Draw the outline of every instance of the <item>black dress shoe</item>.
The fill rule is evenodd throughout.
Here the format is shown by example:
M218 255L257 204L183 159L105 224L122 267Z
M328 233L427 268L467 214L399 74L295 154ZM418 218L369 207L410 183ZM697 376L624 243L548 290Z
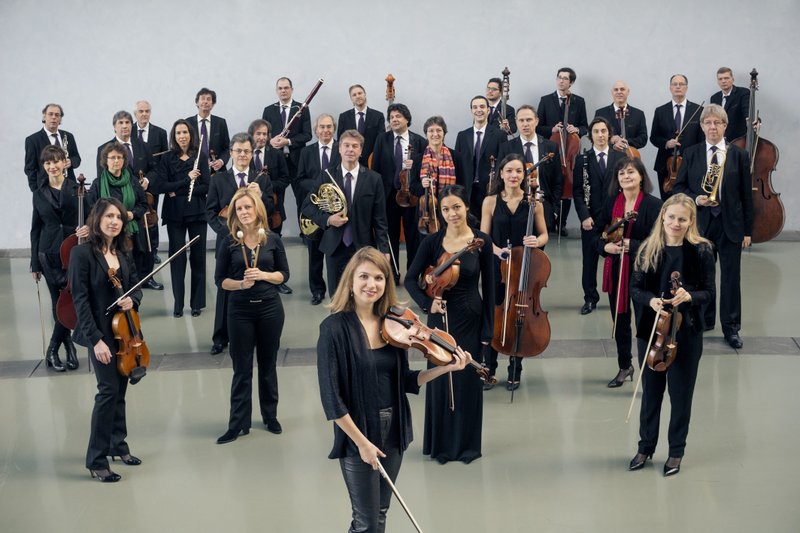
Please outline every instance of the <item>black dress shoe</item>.
M51 341L51 342L47 350L45 358L47 367L52 367L54 371L59 372L64 372L66 368L60 359L58 352L59 344Z
M158 283L154 278L150 278L143 286L143 288L146 288L159 291L164 289L164 288L163 284Z
M648 459L652 459L652 454L637 453L634 457L629 464L629 471L633 471L643 469Z
M620 369L617 374L615 378L610 381L607 385L608 388L617 388L623 385L624 381L630 377L630 381L633 381L633 375L634 371L632 366L626 369Z
M176 310L173 312L173 316L176 318L181 318L183 315L183 310Z
M92 478L96 478L99 482L109 483L118 482L122 477L107 468L97 470L89 469Z
M201 309L192 309L191 312L191 316L194 317L199 317L201 314Z
M277 290L282 294L288 295L293 293L293 291L289 286L284 283L283 283L279 285L278 284Z
M485 381L483 384L483 390L486 391L490 390L494 388L498 382L497 378L493 375L490 375Z
M665 463L663 468L663 472L665 477L671 476L680 473L680 466L682 458L678 457L669 457Z
M507 383L506 387L508 391L513 391L517 390L520 386L520 381L509 380Z
M240 434L245 435L249 434L249 428L245 429L239 430L229 430L224 434L217 439L216 444L223 444L235 441Z
M160 264L161 262L161 260L158 254L154 254L154 263L156 264Z
M268 431L274 434L282 434L282 426L276 418L271 418L264 421L267 431Z
M741 338L737 333L732 333L734 334L726 335L725 338L726 342L734 349L739 349L743 347L743 342Z
M132 466L137 466L142 464L142 460L137 457L130 454L127 454L119 456L112 456L112 461L116 461L116 457L119 457L120 461L127 465Z
M213 344L211 349L210 352L211 355L215 355L220 354L224 350L224 346L221 344Z
M568 235L568 230L565 228L567 227L561 227L560 230L560 235L563 237L567 237Z
M586 315L591 313L593 309L595 309L597 304L594 302L586 301L583 305L580 310L580 314L582 315Z
M311 301L311 305L315 306L321 304L324 299L324 295L319 293L313 295Z
M65 348L66 354L66 365L67 369L72 370L76 370L79 366L76 349L71 339L68 337L62 342Z

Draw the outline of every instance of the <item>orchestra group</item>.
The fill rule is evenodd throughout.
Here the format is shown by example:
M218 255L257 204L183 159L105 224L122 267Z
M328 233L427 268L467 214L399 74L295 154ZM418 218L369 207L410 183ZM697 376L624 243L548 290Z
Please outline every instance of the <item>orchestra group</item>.
M319 387L325 415L336 424L331 458L338 458L352 505L351 531L383 531L393 485L412 435L408 394L426 384L423 453L443 464L453 460L469 463L481 456L482 394L497 385L498 353L510 356L505 386L510 392L519 388L523 358L539 354L549 342L549 323L539 307L538 276L550 275L545 245L567 234L566 221L572 207L581 224L583 316L597 308L597 263L602 256L602 291L608 294L619 365L610 389L634 380L633 325L643 388L638 449L628 469L641 470L656 449L663 392L668 387L671 407L665 475L678 473L684 453L704 332L715 328L719 292L719 321L726 342L741 349L740 252L750 245L754 222L749 153L731 142L747 132L749 89L735 86L731 69L723 67L716 74L720 89L704 107L687 99L688 79L680 73L669 77L670 101L654 110L649 136L644 112L628 104L630 89L623 80L613 83L610 103L588 118L585 99L571 92L577 74L570 68L557 69L554 89L536 105L508 105L508 73L489 79L484 92L468 102L473 126L457 133L454 145L446 142L447 124L441 116L426 118L419 135L413 131L410 108L391 99L385 114L367 105L367 94L359 83L348 88L352 105L340 114L311 114L309 104L322 80L304 102L295 100L291 79L281 76L274 86L278 99L242 132L231 136L225 119L213 113L217 94L206 87L195 94L196 114L174 122L169 132L151 123L151 105L144 100L112 117L114 137L97 148L96 175L86 191L75 135L59 128L65 111L56 103L42 110L43 128L25 139L25 170L33 197L30 268L37 283L43 276L50 292L55 326L45 356L47 366L58 372L79 368L74 341L87 348L98 384L85 467L103 482L119 481L107 457L132 465L142 464L126 444L125 389L144 375L136 311L142 302L142 289L164 290L152 274L156 263L169 262L175 319L185 314L185 267L190 266L189 310L196 318L205 308L207 224L216 234L214 281L217 287L211 355L228 350L233 363L228 429L216 442L224 445L250 433L254 350L257 360L259 410L267 430L279 435L276 360L285 318L280 296L289 294L290 265L280 236L286 217L286 190L291 186L307 253L311 305L320 305L329 294L331 314L321 323L317 352ZM445 361L428 356L427 370L410 371L406 349L421 343L446 354ZM118 326L133 337L137 369L125 376L117 359L122 346ZM427 325L409 318L397 299L402 269L407 293L427 316ZM657 150L653 178L638 154L649 140ZM168 239L168 259L159 258L158 203ZM389 322L406 327L408 345L388 339ZM74 321L62 318L61 300L67 294ZM716 257L722 274L718 292L715 286ZM405 268L400 263L400 243L405 241Z

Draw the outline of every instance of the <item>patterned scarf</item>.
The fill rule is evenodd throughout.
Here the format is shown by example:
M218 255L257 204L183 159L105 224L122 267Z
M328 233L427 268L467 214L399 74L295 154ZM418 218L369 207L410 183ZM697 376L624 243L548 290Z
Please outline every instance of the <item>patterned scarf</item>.
M626 253L622 259L619 268L621 268L621 282L620 282L617 313L629 313L629 288L630 266L630 253ZM613 261L615 256L610 255L605 258L603 272L603 280L602 291L608 293L612 293L615 281L613 274ZM615 201L612 211L612 220L616 220L625 216L625 198L623 193L619 193ZM640 191L635 202L634 210L638 212L641 203L644 197L644 193ZM624 237L629 239L632 231L632 223L626 224Z
M110 190L110 186L120 189L122 196L122 203L127 211L133 211L136 201L136 197L131 182L129 170L124 167L119 178L114 177L107 169L104 169L100 177L100 191L101 197L111 197ZM136 220L132 219L126 223L126 229L129 234L133 234L138 233L139 227ZM127 213L122 215L126 217Z
M420 177L426 177L430 174L432 176L438 176L438 180L436 186L439 190L448 185L452 185L456 184L455 168L452 156L449 149L443 145L438 159L429 145L424 150Z

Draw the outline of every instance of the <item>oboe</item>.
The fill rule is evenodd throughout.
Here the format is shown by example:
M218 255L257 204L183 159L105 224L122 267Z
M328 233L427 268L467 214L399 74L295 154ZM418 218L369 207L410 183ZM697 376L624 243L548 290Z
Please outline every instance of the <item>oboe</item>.
M193 191L195 185L196 179L190 177L190 183L187 202L190 203L192 199ZM193 167L193 172L199 169L199 162L201 154L201 151L198 147L198 151ZM200 146L202 146L204 136L201 136Z
M588 171L588 155L591 151L588 149L584 151L583 166L583 187L584 199L587 209L590 208L590 198L591 188L589 180Z

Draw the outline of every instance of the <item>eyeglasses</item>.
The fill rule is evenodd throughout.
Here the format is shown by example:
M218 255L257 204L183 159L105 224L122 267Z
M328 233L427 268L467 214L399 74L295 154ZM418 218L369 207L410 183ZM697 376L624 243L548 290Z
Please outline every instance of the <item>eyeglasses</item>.
M240 155L249 155L253 153L252 150L246 149L231 149L230 151L235 154Z
M716 120L718 121L703 121L702 125L709 126L720 127L726 124L725 122L720 121Z
M113 156L109 155L107 158L107 160L112 161L124 160L124 156Z
M686 86L689 84L682 82L673 82L669 85L676 87Z

